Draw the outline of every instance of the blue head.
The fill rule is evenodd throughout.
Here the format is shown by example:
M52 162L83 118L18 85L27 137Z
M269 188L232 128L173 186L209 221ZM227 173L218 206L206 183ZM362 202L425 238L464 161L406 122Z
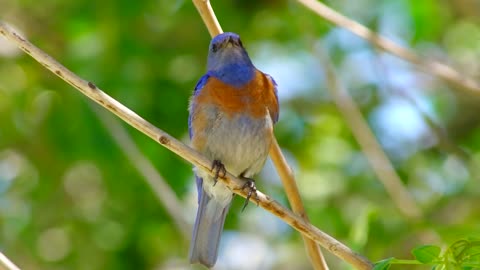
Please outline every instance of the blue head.
M209 49L208 61L207 66L209 74L218 78L224 82L232 85L236 87L239 87L249 82L255 76L255 68L241 42L239 35L228 32L220 34L213 38L210 44Z

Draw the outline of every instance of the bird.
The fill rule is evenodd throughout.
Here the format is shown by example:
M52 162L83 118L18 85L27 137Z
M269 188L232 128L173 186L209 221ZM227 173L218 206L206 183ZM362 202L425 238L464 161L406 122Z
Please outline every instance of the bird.
M207 63L207 72L200 79L196 85L190 100L188 125L190 138L192 147L213 162L211 170L215 172L215 176L211 176L210 172L194 167L198 196L198 206L189 253L189 259L192 264L199 263L210 269L215 265L218 255L218 248L226 216L229 210L234 194L223 182L217 182L217 178L228 171L235 176L245 180L246 186L250 188L249 195L256 192L254 181L251 177L260 172L266 161L273 138L273 125L279 120L279 105L276 81L270 76L255 68L237 33L227 32L216 36L210 41Z

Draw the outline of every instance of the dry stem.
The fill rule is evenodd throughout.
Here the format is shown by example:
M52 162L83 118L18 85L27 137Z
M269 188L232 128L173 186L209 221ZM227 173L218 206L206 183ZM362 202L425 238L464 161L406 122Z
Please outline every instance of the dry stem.
M175 223L186 240L191 236L191 229L182 214L184 213L181 202L177 197L175 193L158 172L153 165L140 151L133 140L128 134L124 127L115 119L105 111L96 108L93 109L104 126L130 162L144 178L148 185L149 185L159 201L164 207Z
M0 251L0 270L20 270L20 268L19 268L2 253Z
M294 213L305 219L305 221L309 222L309 220L303 205L297 185L293 173L281 151L281 149L274 136L270 152L270 156L282 181L288 200ZM329 269L319 246L310 239L302 235L310 260L315 269Z

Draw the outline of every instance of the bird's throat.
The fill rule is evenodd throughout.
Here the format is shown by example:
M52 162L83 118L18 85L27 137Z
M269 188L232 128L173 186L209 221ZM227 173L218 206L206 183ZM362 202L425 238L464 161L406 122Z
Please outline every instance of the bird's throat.
M252 65L238 64L229 64L217 70L211 71L212 75L220 80L225 83L233 86L237 88L240 88L251 81L255 75L255 69Z

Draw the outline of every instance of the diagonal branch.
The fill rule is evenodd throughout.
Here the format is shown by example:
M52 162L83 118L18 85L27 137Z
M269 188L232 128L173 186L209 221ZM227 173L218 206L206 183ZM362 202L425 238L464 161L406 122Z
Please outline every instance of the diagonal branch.
M214 173L210 169L211 161L205 158L199 153L150 123L105 93L91 82L82 79L59 63L54 59L14 31L4 23L0 21L0 33L41 64L88 97L107 109L132 126L152 139L156 141L166 148L178 155L198 168L210 173L213 177ZM332 253L353 266L358 269L365 270L372 269L373 265L369 260L358 254L345 245L326 233L315 227L268 196L258 191L258 197L250 199L263 208L281 219L295 229L324 247ZM220 178L233 192L245 198L247 195L246 191L242 189L244 182L228 172L225 177Z
M464 75L447 65L438 61L424 59L412 51L398 45L392 41L374 32L360 23L356 22L331 9L322 3L315 0L297 0L302 4L330 22L345 29L366 40L378 47L418 66L425 72L440 78L454 86L480 94L480 83Z
M301 199L299 191L293 173L281 151L280 147L274 136L272 145L269 153L272 160L282 181L288 200L292 208L293 212L303 218L305 221L310 222ZM312 240L302 235L308 254L312 264L316 270L329 269L319 246Z
M182 213L184 213L181 201L177 199L177 197L175 193L158 172L153 165L140 151L133 140L119 122L104 110L92 106L92 110L96 113L101 122L130 162L144 178L147 183L151 188L158 199L179 229L185 239L189 238L191 229L187 223Z
M414 199L403 185L401 180L385 153L382 149L354 101L346 90L337 79L336 75L328 56L319 49L315 52L318 54L326 73L327 87L338 108L343 115L353 134L366 156L373 170L391 198L397 207L406 217L418 220L422 215L422 211L416 203Z
M276 139L273 135L273 142L270 151L270 155L280 177L287 195L288 200L292 208L293 212L301 216L308 222L308 217L305 211L294 176L283 155ZM200 14L211 36L213 37L223 32L212 8L209 0L192 0ZM324 258L320 248L314 241L302 235L311 263L315 270L329 270L328 266Z
M0 270L20 270L20 268L19 268L2 253L0 251Z
M209 0L192 0L193 3L197 9L197 10L201 16L211 36L212 37L213 37L221 33L223 33L223 31L214 13L213 8L212 8Z

